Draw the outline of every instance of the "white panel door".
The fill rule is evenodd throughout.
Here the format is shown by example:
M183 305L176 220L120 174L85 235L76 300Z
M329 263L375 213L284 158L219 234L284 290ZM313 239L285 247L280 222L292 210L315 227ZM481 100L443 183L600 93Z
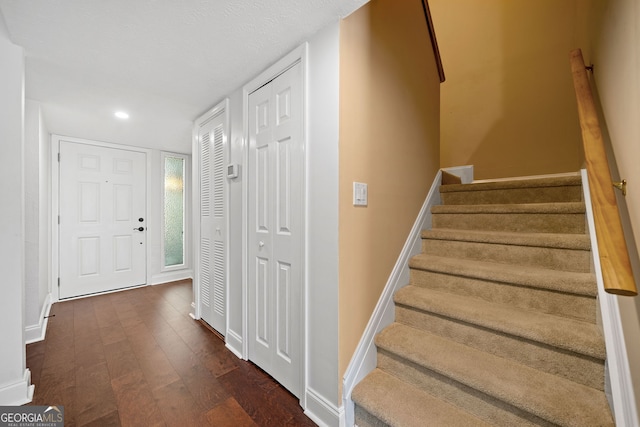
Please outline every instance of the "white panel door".
M302 273L304 235L302 230L304 208L303 191L303 134L301 65L297 64L249 96L249 170L248 243L249 359L265 370L296 396L301 394L301 314L303 278Z
M59 297L66 298L146 284L146 157L144 153L70 142L60 141L59 237L60 264L59 269L60 280Z
M198 134L200 157L200 258L198 275L200 294L200 308L201 318L224 336L226 332L226 246L225 167L226 163L225 158L226 136L224 110L201 127Z

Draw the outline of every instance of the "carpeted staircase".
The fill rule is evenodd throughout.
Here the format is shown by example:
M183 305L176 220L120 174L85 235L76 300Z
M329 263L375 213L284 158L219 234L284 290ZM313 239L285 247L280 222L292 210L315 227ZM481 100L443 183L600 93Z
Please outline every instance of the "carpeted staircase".
M466 426L485 425L510 426L614 426L604 391L604 370L605 350L601 331L596 322L596 281L592 269L580 175L570 176L441 186L442 205L432 208L433 229L423 231L423 252L410 260L411 280L395 294L395 321L377 336L377 368L358 384L352 394L357 426Z

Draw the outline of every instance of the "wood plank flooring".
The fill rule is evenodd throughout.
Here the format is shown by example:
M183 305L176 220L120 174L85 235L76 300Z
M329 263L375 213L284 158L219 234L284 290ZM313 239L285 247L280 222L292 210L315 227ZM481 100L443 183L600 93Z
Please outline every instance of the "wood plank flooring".
M221 426L316 426L303 412L297 399L264 372L251 363L239 359L224 347L224 343L204 325L188 317L192 297L191 280L56 303L52 307L45 341L27 345L27 367L31 370L35 393L32 405L64 405L66 427L79 426Z

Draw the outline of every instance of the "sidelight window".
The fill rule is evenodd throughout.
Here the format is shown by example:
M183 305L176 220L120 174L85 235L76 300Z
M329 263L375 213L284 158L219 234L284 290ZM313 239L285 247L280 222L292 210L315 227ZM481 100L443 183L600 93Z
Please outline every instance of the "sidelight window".
M163 237L163 265L165 268L174 267L183 267L185 263L185 171L186 164L184 156L171 154L163 154L164 184L164 193L163 202L164 206Z

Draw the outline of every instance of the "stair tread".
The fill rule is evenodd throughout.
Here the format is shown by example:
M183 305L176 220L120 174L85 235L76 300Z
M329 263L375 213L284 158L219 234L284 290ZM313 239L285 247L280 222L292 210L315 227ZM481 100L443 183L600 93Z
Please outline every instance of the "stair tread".
M375 369L357 385L352 394L352 398L357 404L382 421L390 425L396 425L421 427L425 425L425 420L429 420L429 425L483 426L490 426L470 414L399 379L379 369Z
M529 179L511 180L483 182L475 182L463 184L451 184L440 187L440 193L450 192L481 191L520 188L539 188L565 186L582 186L581 176L578 174L573 175L550 177L545 177Z
M436 205L431 208L432 214L480 214L484 213L489 214L584 214L586 210L583 202L565 202L561 203L533 203L511 204L480 204L458 205Z
M591 248L589 236L585 234L541 233L507 232L476 230L463 230L443 228L422 230L422 239L445 240L511 245L518 246L540 247L561 249L584 250L589 251Z
M396 303L423 311L429 312L503 333L602 360L605 360L605 349L601 333L597 325L590 323L544 313L520 309L501 304L487 302L476 298L452 294L411 285L402 288L396 292L394 299Z
M609 413L608 404L605 394L597 390L520 364L446 339L405 325L394 323L382 331L376 338L376 344L379 348L387 351L427 369L450 378L460 383L549 421L568 426L583 426L587 425L614 426Z
M409 260L409 268L493 281L562 292L595 297L597 293L596 281L592 273L570 272L536 267L466 259L462 259L425 254L417 254Z

